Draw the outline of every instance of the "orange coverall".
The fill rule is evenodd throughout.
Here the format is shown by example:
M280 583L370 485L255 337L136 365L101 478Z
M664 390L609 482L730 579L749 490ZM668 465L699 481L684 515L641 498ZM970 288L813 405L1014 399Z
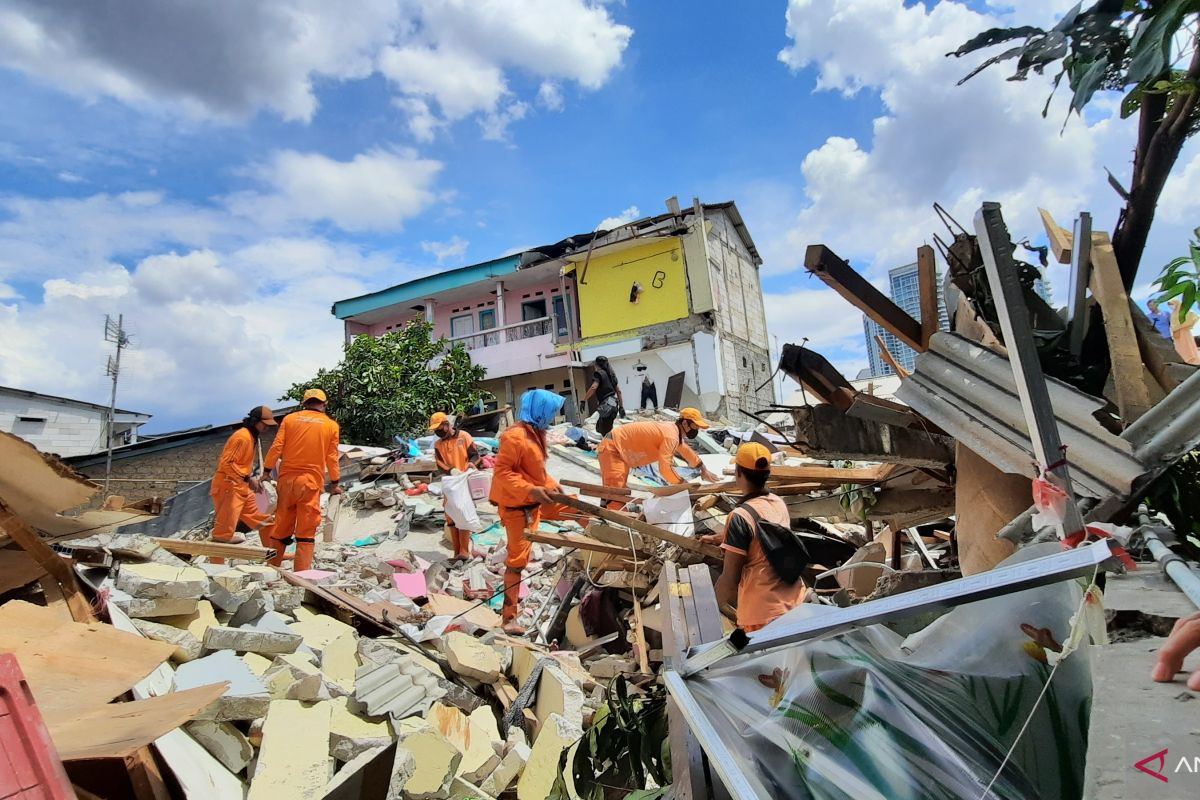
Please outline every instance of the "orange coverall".
M435 459L438 468L448 474L453 470L466 471L471 465L469 452L473 445L473 439L467 432L459 431L447 438L437 440L434 445ZM446 525L456 557L463 558L470 558L472 550L471 531L459 530L447 514ZM445 507L445 498L442 503Z
M504 600L501 617L506 623L517 617L519 589L523 569L528 565L533 545L523 536L526 529L536 529L542 519L560 519L565 508L561 504L542 506L530 496L530 490L536 487L559 492L560 486L546 471L547 452L543 434L527 423L519 423L502 432L489 499L498 507L500 521L506 530L507 550Z
M215 522L212 534L213 541L227 542L232 539L237 524L240 520L253 531L269 519L269 515L258 512L255 496L246 481L253 471L256 438L247 428L241 427L230 436L223 449L212 481L210 493L212 497L215 511ZM267 526L260 534L265 543L271 535L271 526Z
M340 427L322 411L304 410L289 415L282 420L275 439L265 459L264 469L270 470L280 461L276 518L272 536L277 555L270 563L279 567L285 547L294 537L297 544L294 567L297 572L312 568L317 530L321 523L320 496L324 487L326 474L333 483L340 479L339 455Z
M670 485L684 482L673 469L673 460L676 452L692 467L701 466L701 460L689 446L681 441L679 428L675 423L665 422L643 421L616 427L599 445L597 452L603 486L607 487L626 488L630 469L657 463L661 475ZM620 508L623 504L611 500L609 507Z

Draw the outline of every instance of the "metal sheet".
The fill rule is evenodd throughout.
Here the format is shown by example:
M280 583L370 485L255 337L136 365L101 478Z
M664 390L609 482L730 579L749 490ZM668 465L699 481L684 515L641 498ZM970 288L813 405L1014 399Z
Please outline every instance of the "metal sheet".
M930 350L918 356L914 373L903 381L896 395L949 434L1005 472L1028 475L1034 474L1034 452L1008 360L956 334L942 332L932 336ZM1148 470L1134 455L1131 443L1106 431L1092 415L1102 407L1102 402L1050 377L1046 380L1062 440L1066 447L1075 492L1099 499L1111 496L1128 497L1136 481Z

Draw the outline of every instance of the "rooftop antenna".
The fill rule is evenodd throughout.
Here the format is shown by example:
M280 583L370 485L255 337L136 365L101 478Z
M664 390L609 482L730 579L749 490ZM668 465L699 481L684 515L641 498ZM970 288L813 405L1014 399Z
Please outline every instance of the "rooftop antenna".
M105 316L104 341L115 344L115 356L108 356L106 363L106 375L112 378L112 384L106 429L107 447L104 488L105 498L109 493L115 427L115 405L122 350L131 343L123 327L123 315L119 315L115 320L109 315Z

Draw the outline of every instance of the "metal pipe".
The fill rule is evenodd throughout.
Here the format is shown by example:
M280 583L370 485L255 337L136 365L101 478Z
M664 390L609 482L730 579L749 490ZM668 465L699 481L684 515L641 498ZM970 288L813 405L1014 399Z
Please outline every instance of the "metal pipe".
M1170 550L1160 537L1160 531L1170 531L1173 537L1174 531L1170 527L1158 522L1152 521L1145 506L1140 506L1137 515L1141 526L1139 530L1145 543L1160 567L1197 608L1200 608L1200 576L1188 564L1185 560Z

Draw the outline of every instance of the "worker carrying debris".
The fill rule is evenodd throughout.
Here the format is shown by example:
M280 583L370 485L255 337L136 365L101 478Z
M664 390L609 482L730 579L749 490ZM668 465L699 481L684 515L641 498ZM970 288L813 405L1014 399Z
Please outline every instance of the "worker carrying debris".
M443 412L436 412L430 417L429 428L437 437L434 447L436 466L441 473L448 475L455 471L464 472L470 467L480 468L480 456L469 433L454 428L448 415ZM446 515L446 527L454 553L453 561L464 561L471 559L472 549L471 531L458 528L447 510ZM446 508L446 499L443 495L443 507Z
M255 496L261 489L260 477L255 476L254 459L260 435L266 428L278 425L271 410L266 405L254 407L242 421L241 425L228 439L221 453L210 487L216 516L211 538L218 542L238 544L245 541L245 537L234 532L239 520L251 530L257 530L270 520L270 515L259 512ZM261 530L261 536L265 539L271 537L271 524Z
M535 389L525 392L521 399L519 421L501 434L489 500L498 507L499 519L505 530L507 551L502 617L505 632L519 635L525 632L516 622L519 592L523 571L530 559L533 544L524 536L525 529L537 530L542 519L559 519L566 508L551 501L548 492L560 491L559 484L546 471L547 454L546 431L563 406L564 397L547 390Z
M294 539L296 543L295 571L311 570L317 532L321 522L320 498L324 487L332 495L341 494L339 457L340 427L325 412L327 397L321 389L308 389L302 397L303 410L286 416L265 459L265 469L270 470L282 459L278 472L278 494L275 524L271 536L276 555L270 562L277 567L281 564L286 546Z
M715 587L718 604L723 608L736 602L737 624L746 632L756 631L804 601L807 589L799 574L804 565L794 551L804 549L790 530L790 513L785 502L766 488L770 475L771 454L763 444L751 442L740 445L735 455L735 485L744 498L729 515L723 533L699 537L701 541L720 545L725 552L723 568Z
M719 479L704 466L699 456L683 440L695 438L702 429L708 428L709 424L696 408L683 408L675 422L643 421L620 426L609 433L600 443L597 452L603 486L626 489L630 470L656 463L662 477L671 485L685 482L673 469L673 458L677 453L690 467L700 467L702 480L713 482ZM609 507L620 508L622 503L612 500Z
M605 436L612 430L617 416L623 413L623 401L618 380L606 356L598 356L593 363L594 373L591 385L583 398L584 403L595 396L598 404L598 416L595 429L599 435Z

